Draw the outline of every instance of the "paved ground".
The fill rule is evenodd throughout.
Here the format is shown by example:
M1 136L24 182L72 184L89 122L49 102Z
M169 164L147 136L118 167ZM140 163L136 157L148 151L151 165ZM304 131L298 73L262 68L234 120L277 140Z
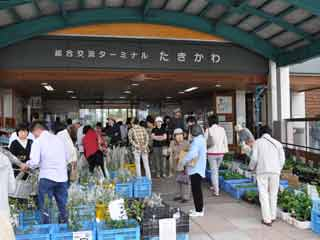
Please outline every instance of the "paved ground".
M272 228L264 226L260 223L261 219L260 210L258 207L248 204L242 201L235 200L223 193L219 198L210 195L207 186L204 186L205 204L205 216L191 221L190 240L313 240L320 239L320 237L311 232L311 230L299 230L279 220L278 222L274 223ZM164 200L173 206L178 206L187 211L193 208L193 204L192 201L184 205L178 204L172 201L174 195L175 187L173 179L169 179L165 180L155 180L153 188L155 192L161 193Z

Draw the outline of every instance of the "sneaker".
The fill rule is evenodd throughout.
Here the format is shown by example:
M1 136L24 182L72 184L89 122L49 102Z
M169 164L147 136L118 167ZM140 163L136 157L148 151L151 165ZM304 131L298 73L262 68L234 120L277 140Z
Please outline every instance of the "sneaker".
M165 179L166 177L167 179L167 174L166 176L165 174L161 177Z
M194 210L192 210L191 212L190 210L189 217L203 217L204 215L204 211L200 212L198 212Z

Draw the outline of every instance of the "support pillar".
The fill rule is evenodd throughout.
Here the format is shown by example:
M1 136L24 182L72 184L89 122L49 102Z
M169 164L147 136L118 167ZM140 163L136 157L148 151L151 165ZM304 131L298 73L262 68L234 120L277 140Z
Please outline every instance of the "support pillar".
M281 120L289 119L291 116L291 109L290 84L290 80L289 67L281 67L277 69L278 87L278 120L283 121Z
M277 70L276 63L272 61L269 61L269 68L268 87L268 93L267 91L268 97L268 125L272 127L274 122L278 120L278 106L277 102L278 98L277 93Z
M236 93L236 120L237 124L239 124L245 127L246 125L246 92L242 90L237 90Z

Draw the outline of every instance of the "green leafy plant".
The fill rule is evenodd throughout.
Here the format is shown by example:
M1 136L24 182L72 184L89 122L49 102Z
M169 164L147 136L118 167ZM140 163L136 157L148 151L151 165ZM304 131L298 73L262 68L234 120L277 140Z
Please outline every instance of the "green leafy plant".
M296 195L295 199L295 203L293 209L292 207L290 214L291 212L292 217L296 218L299 221L310 221L311 215L312 201L307 194L303 193L299 193L301 194Z
M226 172L221 175L224 177L224 180L241 179L243 179L246 177L238 173L228 172Z
M130 220L131 219L135 219L139 222L142 222L143 215L144 211L145 205L142 201L136 200L126 200L125 202L125 206L127 214Z
M259 203L259 199L257 191L247 191L243 197L244 200L250 203L258 204Z
M112 229L128 228L132 228L136 226L134 224L129 222L130 221L122 220L119 221L111 220L106 223L107 227Z

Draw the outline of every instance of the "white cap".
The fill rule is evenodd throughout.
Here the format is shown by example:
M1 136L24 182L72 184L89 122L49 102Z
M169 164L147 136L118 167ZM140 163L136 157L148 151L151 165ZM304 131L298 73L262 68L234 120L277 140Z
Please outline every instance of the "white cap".
M78 119L74 119L73 121L72 119L72 124L80 124L82 122Z
M160 117L156 117L155 122L159 122L163 123L163 118L159 116Z
M178 129L175 129L173 133L174 135L183 134L183 130L180 128L176 128Z

